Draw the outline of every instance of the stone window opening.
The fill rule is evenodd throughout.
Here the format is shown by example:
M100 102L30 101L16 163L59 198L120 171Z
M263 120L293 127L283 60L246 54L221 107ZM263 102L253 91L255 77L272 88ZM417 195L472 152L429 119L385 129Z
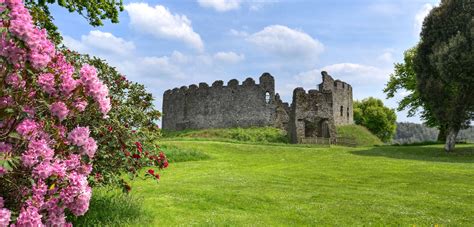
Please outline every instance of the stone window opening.
M348 120L350 115L349 112L349 107L347 107L347 118Z
M265 100L266 104L270 104L271 100L271 96L269 92L267 91L265 94Z
M343 117L344 116L343 111L344 113L344 109L342 105L340 108L340 116Z

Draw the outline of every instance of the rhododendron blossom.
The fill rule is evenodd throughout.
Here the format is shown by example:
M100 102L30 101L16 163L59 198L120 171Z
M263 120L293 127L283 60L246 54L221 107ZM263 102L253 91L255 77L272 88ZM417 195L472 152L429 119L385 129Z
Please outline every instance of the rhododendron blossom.
M47 93L51 95L55 93L55 77L53 74L49 73L43 73L38 76L38 83L43 90Z
M77 127L71 131L68 135L68 140L74 145L79 146L83 146L87 144L87 140L89 137L90 131L88 127Z
M73 104L76 109L80 112L83 112L86 108L88 103L86 101L79 99L77 99Z
M8 225L10 221L11 216L11 212L7 209L3 208L4 206L4 201L2 197L0 197L0 226L8 226Z
M30 119L26 119L18 125L16 129L17 132L21 135L25 137L26 137L33 134L37 131L38 125L34 120Z
M17 89L19 88L23 88L25 85L25 81L21 80L19 76L15 73L11 73L13 74L8 75L5 81L7 84Z
M65 119L69 113L69 111L65 103L61 101L60 101L53 103L50 108L52 115L57 116L59 119L61 121Z
M82 84L83 84L85 88L88 95L93 97L96 102L98 102L100 111L105 115L110 111L111 107L110 100L108 96L108 90L106 86L98 79L96 69L91 66L86 64L82 67L80 71Z

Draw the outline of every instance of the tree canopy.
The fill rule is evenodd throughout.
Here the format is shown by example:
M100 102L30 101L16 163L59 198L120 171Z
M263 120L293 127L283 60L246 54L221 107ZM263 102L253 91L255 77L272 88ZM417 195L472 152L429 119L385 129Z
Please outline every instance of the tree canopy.
M88 20L89 24L93 26L99 26L103 25L103 20L108 19L113 23L118 23L119 21L118 16L120 11L123 11L123 4L122 0L106 0L108 1L100 0L37 0L27 0L24 2L28 5L35 5L46 8L47 4L53 4L57 3L58 5L67 9L71 12L76 12Z
M354 101L354 120L356 124L364 126L370 131L378 137L384 142L389 142L393 137L396 131L396 115L394 110L384 106L383 102L379 99L370 97L361 101Z
M440 124L427 107L425 109L424 103L420 96L417 86L417 81L416 74L414 70L414 62L413 62L417 52L417 46L416 46L409 49L404 52L404 61L401 63L395 63L394 68L394 73L390 75L390 78L383 91L387 94L387 99L394 98L396 94L403 91L407 93L398 103L397 111L408 110L407 116L412 117L419 113L422 120L424 120L426 125L430 127L437 127L440 131L438 141L445 141L445 129L444 124Z
M473 41L474 37L474 22L473 18L474 4L471 0L443 0L439 7L434 8L425 19L421 34L421 40L417 48L417 52L414 59L414 71L416 75L417 89L421 100L424 104L425 110L431 112L433 116L437 121L446 126L447 130L446 144L445 148L447 152L454 149L454 144L458 131L467 126L473 118L474 104L474 63Z

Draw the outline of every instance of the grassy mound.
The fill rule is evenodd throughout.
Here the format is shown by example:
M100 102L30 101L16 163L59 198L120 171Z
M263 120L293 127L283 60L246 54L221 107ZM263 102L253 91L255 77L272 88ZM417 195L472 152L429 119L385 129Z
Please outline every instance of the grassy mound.
M224 141L229 140L248 142L254 142L277 143L288 143L289 141L286 132L282 130L276 128L268 127L262 127L260 128L254 127L250 128L240 128L218 129L191 130L178 131L172 132L164 132L163 135L166 138L187 138L208 139Z
M369 130L362 126L358 125L347 125L343 126L339 126L337 127L337 131L338 137L349 138L354 141L356 146L367 146L382 145L383 143L379 138L372 134Z

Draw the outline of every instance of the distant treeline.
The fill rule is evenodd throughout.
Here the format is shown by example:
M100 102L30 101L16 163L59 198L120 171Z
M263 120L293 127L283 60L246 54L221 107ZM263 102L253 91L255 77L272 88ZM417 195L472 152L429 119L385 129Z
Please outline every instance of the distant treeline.
M434 128L427 127L426 125L414 123L404 122L397 122L397 128L396 133L393 139L392 143L397 144L406 144L423 142L432 141L436 141L438 134L438 129ZM474 127L471 126L470 128L460 131L457 140L460 141L470 142L474 142Z

